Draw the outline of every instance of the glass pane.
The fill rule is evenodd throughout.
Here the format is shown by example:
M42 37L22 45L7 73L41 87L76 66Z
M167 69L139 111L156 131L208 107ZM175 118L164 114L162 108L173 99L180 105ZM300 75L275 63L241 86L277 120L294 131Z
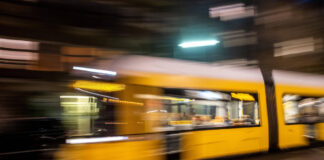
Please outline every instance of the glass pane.
M109 135L113 135L115 130L114 125L114 108L112 104L106 102L101 98L92 96L78 95L60 95L60 103L63 110L63 122L68 132L68 136L86 136Z
M156 131L171 130L184 130L202 128L233 127L231 126L254 126L260 124L259 115L259 108L256 94L244 93L237 93L213 91L195 90L171 89L164 89L164 95L157 95L145 96L148 97L155 97L155 101L160 99L162 107L165 112L161 112L161 110L150 108L150 111L145 112L150 114L158 112L162 115L160 120L163 127L156 127ZM145 101L150 101L150 99L141 98Z
M285 122L288 124L301 123L315 123L323 120L324 114L324 99L320 97L312 96L305 96L293 94L284 94L282 100L283 98L283 106L285 118Z

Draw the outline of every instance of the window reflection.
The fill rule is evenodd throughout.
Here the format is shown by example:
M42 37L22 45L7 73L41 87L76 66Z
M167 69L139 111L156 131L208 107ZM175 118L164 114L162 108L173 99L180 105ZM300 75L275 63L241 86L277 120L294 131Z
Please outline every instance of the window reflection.
M302 123L315 123L323 120L324 114L324 98L313 96L304 96L293 94L285 94L283 97L283 105L285 117L285 121L287 124Z
M162 89L162 93L156 94L132 94L136 101L114 100L86 95L82 95L68 94L60 96L60 100L63 111L63 122L68 132L68 136L104 136L116 134L116 126L128 123L133 123L133 121L117 122L116 119L117 114L115 107L126 105L125 108L130 108L131 115L137 114L142 118L146 131L157 131L188 130L194 129L215 128L245 126L257 126L260 124L258 100L257 94L245 93L196 90L170 89ZM139 125L141 121L136 121L133 125ZM141 110L131 110L138 106Z
M148 121L155 121L155 124L162 124L160 125L154 125L156 131L173 130L183 130L205 128L230 127L235 126L252 126L260 124L259 115L259 108L256 94L244 93L217 92L209 91L187 90L175 89L164 89L164 96L152 95L136 95L137 98L144 99L146 108L147 108L146 117Z
M82 95L61 95L60 98L61 107L63 108L63 122L68 132L68 136L102 136L113 135L115 131L114 120L114 106L110 103L105 102L102 98L90 96Z

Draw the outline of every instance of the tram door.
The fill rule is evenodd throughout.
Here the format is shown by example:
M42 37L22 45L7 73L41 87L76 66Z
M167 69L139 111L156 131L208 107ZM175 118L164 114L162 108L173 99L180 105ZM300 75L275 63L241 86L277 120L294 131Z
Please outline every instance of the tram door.
M324 104L323 106L324 99L320 96L314 96L302 94L283 94L282 99L282 105L284 114L284 125L279 126L281 127L280 134L282 139L280 140L281 147L282 149L290 147L296 147L301 146L310 145L314 143L319 140L323 140L323 133L324 128L322 123L323 115L324 117L323 110ZM291 140L291 141L285 140L283 138L285 137ZM292 138L293 138L298 141L292 141Z

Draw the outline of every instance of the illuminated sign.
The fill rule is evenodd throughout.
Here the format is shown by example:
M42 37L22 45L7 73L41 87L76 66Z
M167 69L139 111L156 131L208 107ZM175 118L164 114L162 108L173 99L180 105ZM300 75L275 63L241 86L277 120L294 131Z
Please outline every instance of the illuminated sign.
M255 99L252 95L244 93L231 93L231 95L232 97L243 101L243 100L248 101L255 101Z
M83 80L79 80L72 84L72 87L77 88L93 90L100 91L109 92L120 91L125 89L125 85L123 84L111 83L103 82L87 81Z

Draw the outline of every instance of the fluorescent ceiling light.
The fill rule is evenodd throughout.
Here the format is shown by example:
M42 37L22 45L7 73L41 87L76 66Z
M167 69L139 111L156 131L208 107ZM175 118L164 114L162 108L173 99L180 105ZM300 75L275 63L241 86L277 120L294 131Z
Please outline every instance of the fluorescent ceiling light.
M221 92L205 91L186 90L185 89L185 94L188 96L192 97L205 99L210 100L230 100L231 97L227 94L221 93Z
M60 98L91 98L88 96L60 96Z
M117 74L117 72L105 70L97 69L89 68L74 66L73 69L76 70L86 71L91 72L105 74L113 76L116 76Z
M207 40L205 41L199 41L185 42L178 45L179 46L183 48L197 47L204 46L208 46L215 45L220 42L216 40Z
M126 140L129 138L125 136L116 136L114 137L108 137L92 138L84 138L72 139L68 139L67 138L66 143L71 144L77 144L92 143L109 142L117 141Z

